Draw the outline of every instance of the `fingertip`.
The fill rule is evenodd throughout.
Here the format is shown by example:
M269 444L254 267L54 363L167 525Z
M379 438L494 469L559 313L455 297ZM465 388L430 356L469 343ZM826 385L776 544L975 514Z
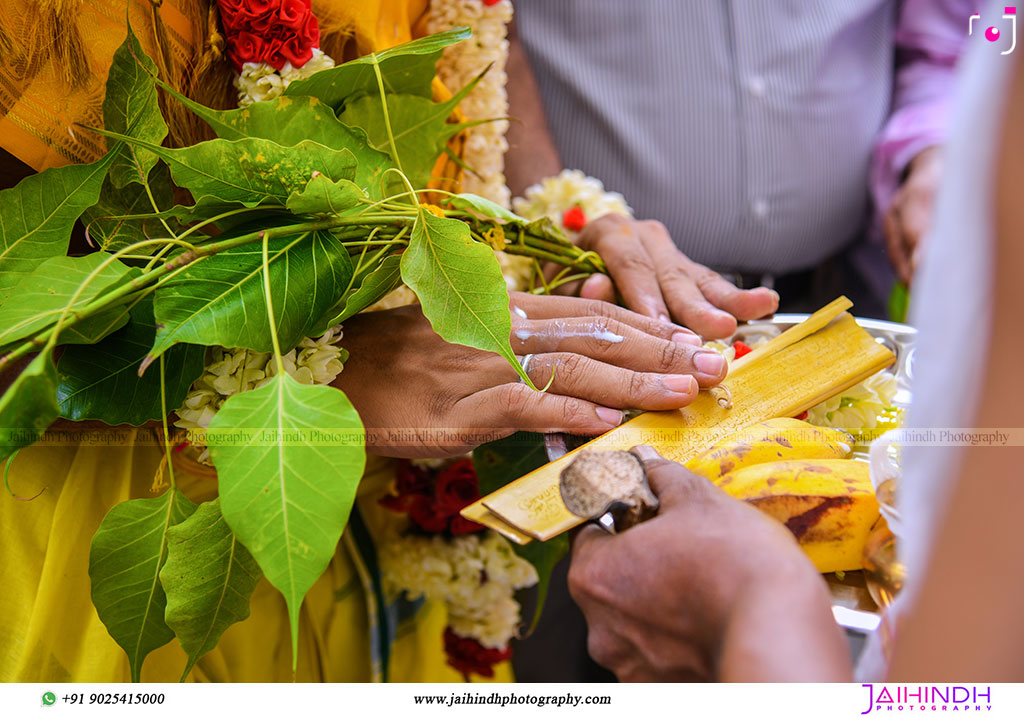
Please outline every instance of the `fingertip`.
M603 301L611 303L615 303L616 296L613 282L607 275L601 274L595 274L584 281L580 290L579 294L582 298Z
M665 460L658 452L657 450L650 446L645 444L641 444L633 447L629 450L644 462L660 460Z

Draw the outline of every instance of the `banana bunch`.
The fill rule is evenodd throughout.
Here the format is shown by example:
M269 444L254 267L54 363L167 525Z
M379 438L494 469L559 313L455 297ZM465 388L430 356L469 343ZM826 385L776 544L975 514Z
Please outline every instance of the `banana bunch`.
M761 422L727 437L687 463L687 468L713 482L731 496L744 500L786 525L821 573L860 569L865 542L879 514L867 463L853 460L853 438L843 431L813 426L797 419L781 418Z

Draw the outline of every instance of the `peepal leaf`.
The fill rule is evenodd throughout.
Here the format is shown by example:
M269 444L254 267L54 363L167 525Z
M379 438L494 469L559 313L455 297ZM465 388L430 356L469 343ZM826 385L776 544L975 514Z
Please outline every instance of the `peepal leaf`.
M389 156L370 147L365 131L341 123L332 109L314 97L301 96L276 98L272 100L253 103L247 107L229 110L214 110L187 98L165 84L167 90L212 128L220 139L235 140L254 137L270 140L282 146L293 146L307 140L317 143L334 150L349 149L357 162L353 181L376 198L380 198L380 178L391 165Z
M305 141L288 148L266 139L250 138L232 141L216 139L177 149L166 148L122 135L102 131L106 135L125 140L126 144L147 149L168 163L175 184L190 191L195 196L212 195L226 202L241 202L250 207L264 202L283 205L290 194L303 188L316 172L333 179L354 179L356 164L355 156L347 149L333 150L311 141Z
M154 311L158 329L150 357L157 357L177 342L251 349L265 352L273 349L269 331L262 273L262 243L256 242L224 251L194 264L160 286L155 293ZM341 298L351 278L353 269L346 248L328 232L318 232L312 235L294 235L268 240L268 251L272 303L277 330L283 351L288 351L307 335L314 323Z
M160 580L167 597L165 620L178 638L189 659L182 677L186 677L199 658L213 649L226 629L248 617L250 598L263 574L253 557L234 535L221 514L219 498L202 504L188 519L167 530L168 548L167 559L160 573Z
M89 558L92 600L98 615L112 637L128 655L132 682L139 682L144 659L149 653L173 639L174 634L165 622L166 595L159 579L159 573L167 554L167 530L180 523L195 511L196 506L177 489L172 488L157 498L130 500L116 504L105 516L92 541Z
M488 246L473 241L470 230L462 221L437 217L420 207L411 234L410 242L401 259L401 274L404 281L419 297L423 312L436 332L447 341L497 353L508 360L527 384L533 387L532 382L520 365L510 346L511 322L507 287L493 252Z
M402 280L400 267L401 255L390 255L385 257L379 266L365 277L358 289L348 296L340 313L326 323L325 329L338 323L342 322L378 302L400 285Z
M471 193L463 193L443 199L442 204L457 209L467 210L482 216L510 223L525 225L528 221L500 205L490 200Z
M0 303L8 297L11 288L46 259L66 255L73 225L84 211L97 202L106 173L116 153L112 152L99 161L86 165L72 165L48 169L40 173L26 177L14 187L0 191Z
M292 626L293 668L295 663L299 611L303 598L328 565L347 522L365 463L363 426L354 407L340 390L329 386L302 385L285 372L261 388L233 395L225 402L209 426L206 439L219 475L221 510L232 531L249 550L270 581L285 597Z
M99 201L83 213L81 220L86 226L90 240L104 251L115 252L135 243L150 239L167 237L167 231L153 214L154 210L145 186L139 183L132 183L120 189L115 188L109 175L103 182ZM173 206L173 189L166 165L161 163L153 167L147 180L158 209L165 211ZM132 253L151 254L157 250L157 245L135 249Z
M46 260L33 272L22 279L2 306L0 317L0 346L31 336L55 323L87 277L95 270L100 270L75 302L71 309L79 309L125 281L141 273L138 269L130 268L116 260L101 269L102 264L112 257L108 254L98 252L79 257L60 256ZM124 323L126 319L119 308L90 318L61 332L60 343L92 343Z
M0 397L0 463L5 460L19 449L34 443L57 418L59 413L55 396L57 377L51 349L39 353L24 369Z
M138 369L153 343L156 331L152 299L146 299L135 306L125 327L90 348L73 346L66 349L58 362L57 370L59 383L56 390L61 416L73 420L100 420L111 425L131 424L136 426L162 417L160 371L150 371L138 376ZM165 387L167 406L174 407L181 406L191 385L203 372L205 347L185 344L172 347L165 355Z
M481 123L481 121L452 124L447 121L457 105L479 82L480 75L445 103L435 103L428 98L405 94L386 94L389 119L397 158L393 155L380 96L377 90L349 101L339 117L342 121L364 129L373 148L386 153L400 166L414 187L426 187L436 160L444 151L449 139L463 129Z
M355 183L347 180L333 181L322 175L318 175L309 181L305 188L290 195L286 203L286 208L294 214L323 215L337 215L360 206L360 200L366 196Z
M105 129L159 145L166 136L168 129L159 107L155 82L156 64L145 54L130 26L127 37L114 53L106 84L106 90L102 106ZM158 158L151 152L131 146L121 146L110 170L110 179L115 187L122 188L133 182L144 182ZM108 137L108 145L112 151L116 142Z
M379 65L386 91L391 93L416 95L427 98L431 97L431 84L436 72L436 65L445 47L467 39L472 34L468 28L462 27L427 36L375 53L375 59ZM376 93L378 88L373 57L363 56L333 68L320 71L307 78L293 81L285 91L284 96L313 95L337 111L347 100L360 93Z

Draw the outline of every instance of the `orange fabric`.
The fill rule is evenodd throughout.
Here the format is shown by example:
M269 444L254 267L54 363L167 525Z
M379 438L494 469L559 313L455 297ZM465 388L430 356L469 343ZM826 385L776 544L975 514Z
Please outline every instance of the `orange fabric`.
M16 40L39 30L34 20L41 5L53 5L56 0L8 0L0 5L0 48L4 48L3 36L15 40L0 62L0 146L37 171L66 164L93 162L106 152L106 140L81 127L102 126L102 102L106 78L113 55L125 36L125 7L130 22L146 53L156 59L162 50L176 73L190 74L200 56L204 39L196 29L205 27L206 0L164 0L157 9L150 0L87 0L65 13L64 20L80 38L80 46L88 71L80 81L71 85L65 77L67 71L55 52L31 52ZM421 20L428 10L428 0L313 0L312 7L320 22L325 44L350 55L349 41L354 45L354 56L392 47L414 38L413 26L425 27ZM459 173L442 160L437 169L438 176L453 177ZM168 42L164 48L159 43L154 13L158 15ZM440 83L435 81L435 96L440 100L450 96Z

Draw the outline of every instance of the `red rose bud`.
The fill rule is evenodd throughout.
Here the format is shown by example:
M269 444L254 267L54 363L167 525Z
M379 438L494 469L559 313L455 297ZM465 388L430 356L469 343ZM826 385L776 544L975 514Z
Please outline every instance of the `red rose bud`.
M447 627L444 634L444 645L448 664L460 672L467 678L471 674L477 674L489 678L494 676L493 666L511 658L512 653L509 646L502 650L485 648L476 640L459 636Z
M453 514L457 514L462 509L480 498L477 478L471 459L462 459L452 464L438 474L436 481L436 494L438 503Z
M741 341L737 341L733 343L733 347L735 352L735 359L738 359L752 352L753 349Z
M228 39L230 56L237 69L241 71L243 64L247 62L259 62L263 61L266 48L266 44L261 36L245 31L241 31L236 36Z
M282 0L280 6L278 13L278 17L282 25L291 29L298 31L302 29L306 21L306 17L310 12L308 4L303 0Z
M428 533L446 533L452 514L436 503L428 496L412 496L411 503L408 513L410 520L420 529Z
M482 0L483 4L488 7L494 6L495 5L502 1L500 0Z
M280 52L282 56L296 68L301 67L307 63L312 57L312 46L297 36L293 36L282 44Z
M299 34L306 43L312 48L319 47L320 37L320 32L317 19L312 13L308 13L306 17L305 21Z
M584 227L586 223L586 218L582 209L577 205L564 211L562 217L562 223L565 228L572 231L577 232L581 231Z

